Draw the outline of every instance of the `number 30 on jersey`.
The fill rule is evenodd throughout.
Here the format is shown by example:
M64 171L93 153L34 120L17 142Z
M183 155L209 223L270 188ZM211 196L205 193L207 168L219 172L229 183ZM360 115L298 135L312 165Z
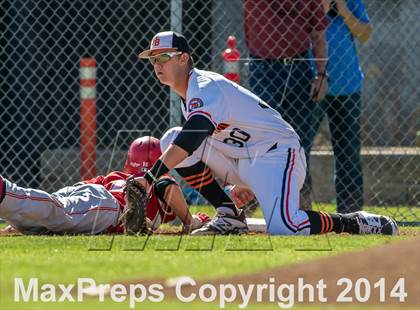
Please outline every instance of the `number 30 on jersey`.
M238 128L233 128L230 132L230 137L223 140L224 143L234 145L238 147L244 147L245 143L249 140L251 136L246 132Z

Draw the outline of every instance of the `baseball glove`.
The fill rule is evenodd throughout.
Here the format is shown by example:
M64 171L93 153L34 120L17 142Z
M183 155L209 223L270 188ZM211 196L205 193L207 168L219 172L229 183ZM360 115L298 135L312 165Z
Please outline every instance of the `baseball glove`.
M129 177L126 181L125 193L126 203L124 211L121 216L120 219L123 225L125 233L131 235L149 234L151 231L148 227L147 223L146 212L146 207L148 203L148 199L146 191L144 187L140 183L136 181L134 177Z

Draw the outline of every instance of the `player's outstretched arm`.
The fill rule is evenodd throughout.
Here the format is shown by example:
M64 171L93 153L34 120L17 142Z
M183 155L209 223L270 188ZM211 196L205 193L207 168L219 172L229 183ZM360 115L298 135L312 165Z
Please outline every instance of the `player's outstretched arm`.
M176 182L165 177L156 182L155 186L155 190L160 193L158 195L163 204L171 208L174 213L180 218L184 226L184 231L189 232L195 229L202 227L206 222L211 219L207 216L202 214L200 215L191 215L181 189Z

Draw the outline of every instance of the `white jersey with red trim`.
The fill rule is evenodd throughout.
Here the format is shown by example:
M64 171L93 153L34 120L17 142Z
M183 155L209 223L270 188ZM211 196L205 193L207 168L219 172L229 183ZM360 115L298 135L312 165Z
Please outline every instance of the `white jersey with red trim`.
M190 71L186 100L182 106L183 115L187 120L194 115L203 115L212 122L216 129L212 136L207 139L209 143L225 155L234 158L250 158L264 154L277 143L277 147L288 148L299 147L299 137L292 127L282 118L280 114L261 99L248 90L218 74L213 72L194 69Z

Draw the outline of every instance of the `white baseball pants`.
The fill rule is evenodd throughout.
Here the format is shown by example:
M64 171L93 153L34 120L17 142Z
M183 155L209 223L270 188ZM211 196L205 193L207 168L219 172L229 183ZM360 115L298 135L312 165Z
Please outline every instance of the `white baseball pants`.
M65 187L56 192L50 194L41 190L20 187L6 179L0 177L1 184L2 200L0 204L0 218L4 219L10 224L24 234L39 234L48 232L59 233L82 234L96 234L104 231L111 226L117 225L120 210L118 202L114 198L103 186L92 184Z
M227 157L208 143L204 142L195 152L176 167L177 168L192 166L200 160L207 164L215 176L229 183L248 187L253 191L262 209L267 226L267 231L273 235L310 235L310 225L307 214L299 208L299 193L306 175L306 160L303 149L278 147L255 158L242 158L238 159ZM174 127L166 132L160 141L162 152L172 143L182 127Z

